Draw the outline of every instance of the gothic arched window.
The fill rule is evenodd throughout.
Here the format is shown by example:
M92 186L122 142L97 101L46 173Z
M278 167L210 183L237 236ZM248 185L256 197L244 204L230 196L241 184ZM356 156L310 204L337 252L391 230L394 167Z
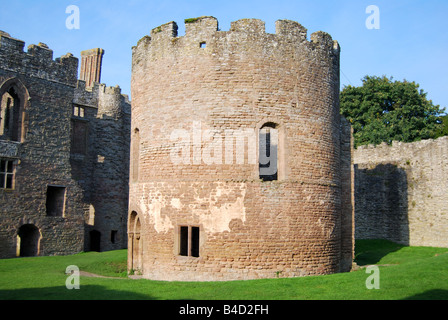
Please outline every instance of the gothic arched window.
M18 79L13 78L3 83L0 87L0 139L21 142L23 142L25 137L25 111L29 98L28 91Z

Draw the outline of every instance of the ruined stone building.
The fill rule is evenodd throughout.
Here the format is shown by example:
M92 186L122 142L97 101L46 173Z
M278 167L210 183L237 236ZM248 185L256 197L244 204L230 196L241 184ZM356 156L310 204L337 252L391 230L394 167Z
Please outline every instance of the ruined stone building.
M219 31L217 20L211 16L185 20L186 34L178 38L176 22L170 22L152 30L150 36L143 37L133 49L131 151L128 232L128 268L147 278L161 280L227 280L301 276L326 274L351 270L354 242L353 215L353 181L351 128L339 115L339 45L325 32L315 32L307 40L307 30L297 22L284 20L276 21L276 34L265 33L265 23L255 19L244 19L232 23L229 31Z
M349 271L353 260L355 239L386 239L410 245L448 247L448 214L446 210L448 178L447 137L413 143L361 147L353 151L351 126L339 115L339 44L324 32L315 32L307 40L307 30L295 21L277 20L275 34L266 33L264 21L245 18L231 23L230 31L220 31L215 17L185 19L185 35L178 37L176 22L170 22L155 28L132 49L132 118L130 101L118 87L109 87L100 83L103 49L82 51L78 80L79 59L69 54L53 60L53 52L46 44L31 45L24 52L24 42L0 30L0 258L43 255L63 255L92 250L99 251L128 248L128 270L156 280L228 280L317 275Z
M354 151L354 156L356 183L355 191L356 203L355 207L356 233L356 239L385 239L406 245L419 246L448 247L448 137L442 137L435 140L430 139L411 143L395 142L390 145L384 143L375 147L371 145L359 147Z
M107 87L100 83L101 62L104 52L100 49L89 50L82 53L81 80L78 80L78 59L71 54L53 60L53 51L44 44L32 45L24 53L24 42L14 38L4 32L0 33L0 259L18 256L57 255L77 253L81 251L121 249L127 246L126 226L128 199L130 103L118 87Z

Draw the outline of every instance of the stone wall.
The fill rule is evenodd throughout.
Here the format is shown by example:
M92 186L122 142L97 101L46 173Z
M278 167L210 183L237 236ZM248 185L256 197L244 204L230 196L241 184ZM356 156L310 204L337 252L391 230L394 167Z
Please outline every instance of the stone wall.
M448 137L443 137L436 140L426 140L413 143L403 143L395 142L390 146L383 144L376 147L372 146L363 146L355 150L356 194L356 238L363 239L382 238L413 246L429 246L448 247L448 211L446 205L448 201Z
M73 87L76 83L77 59L70 55L53 61L52 51L44 44L29 46L27 53L23 51L24 43L2 32L0 39L0 98L11 88L17 93L20 109L20 116L17 120L21 138L16 141L6 134L0 137L3 145L11 145L17 148L15 154L11 154L4 149L0 149L0 159L14 161L15 170L14 187L8 190L0 189L0 257L15 257L18 250L18 232L23 225L33 225L38 228L40 233L39 255L67 254L82 251L84 246L84 227L82 197L84 193L77 182L72 179L70 164L70 120L72 108ZM48 216L46 207L47 190L48 186L64 186L66 190L65 210L62 217Z
M350 129L342 134L339 110L339 45L323 32L314 33L308 42L305 28L293 21L278 20L276 34L265 33L264 22L254 19L244 19L232 23L229 31L218 31L218 22L213 16L186 20L186 36L177 37L177 23L171 22L154 29L133 48L131 169L129 235L129 268L142 273L145 277L162 280L226 280L313 275L350 270L353 252L350 144ZM274 181L261 181L259 171L258 134L265 125L278 132L278 179ZM188 236L188 248L198 246L192 254L182 255L184 234Z
M71 254L90 249L90 231L97 231L102 235L97 247L102 250L120 249L127 247L126 226L128 196L130 103L120 90L95 83L92 88L86 89L85 82L77 80L78 60L71 53L53 61L53 52L46 44L31 45L24 51L24 42L14 38L4 32L0 32L0 128L0 159L2 164L0 170L0 258L8 258L25 253L35 255L56 255ZM13 176L12 182L5 183L4 172L6 165L9 177Z
M131 110L130 103L126 96L122 95L119 87L108 87L102 84L95 83L92 88L86 90L84 81L79 81L74 93L74 106L84 108L84 117L72 117L72 122L79 122L86 127L87 133L86 149L85 153L71 153L71 163L73 176L82 183L84 194L84 202L88 205L85 210L86 231L85 236L85 251L92 250L90 233L95 230L101 234L99 246L101 251L121 249L127 247L127 222L128 200L130 125Z

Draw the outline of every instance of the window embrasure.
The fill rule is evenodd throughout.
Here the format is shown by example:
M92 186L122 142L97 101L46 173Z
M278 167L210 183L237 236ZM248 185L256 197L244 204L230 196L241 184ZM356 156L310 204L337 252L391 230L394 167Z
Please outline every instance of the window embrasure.
M279 134L278 125L271 122L267 122L261 127L259 131L259 138L258 142L259 148L259 178L264 181L275 181L279 179Z
M199 257L200 237L200 228L193 226L181 226L179 229L179 255L182 256Z

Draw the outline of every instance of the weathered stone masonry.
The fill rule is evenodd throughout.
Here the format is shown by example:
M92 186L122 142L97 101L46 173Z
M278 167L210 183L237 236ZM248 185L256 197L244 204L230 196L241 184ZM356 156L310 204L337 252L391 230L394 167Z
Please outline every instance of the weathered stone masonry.
M385 239L413 246L425 246L448 247L448 213L447 209L448 197L448 137L443 137L436 140L427 140L411 143L394 142L391 146L384 144L375 147L371 145L357 148L354 154L356 181L355 193L356 197L356 239Z
M88 205L85 215L85 249L99 249L100 251L121 249L127 247L127 222L128 200L130 129L130 104L126 96L121 95L120 87L108 87L102 84L95 83L92 88L85 90L83 81L79 81L73 100L74 106L84 109L84 118L76 117L72 118L72 127L76 123L84 127L82 138L87 138L85 152L72 153L71 157L72 175L80 184L85 191L84 200ZM100 236L100 239L91 239Z
M71 53L53 61L53 52L44 44L32 45L24 52L24 42L13 38L5 32L0 32L0 95L1 99L0 132L0 258L35 255L58 255L76 253L84 250L97 249L105 250L124 248L127 242L126 235L127 196L130 104L117 88L111 88L95 83L86 89L85 82L77 80L78 60ZM95 244L91 243L90 231L95 231Z
M353 257L353 172L351 168L351 129L339 114L339 45L326 33L318 32L311 35L311 42L306 39L306 29L296 22L281 20L276 23L276 34L265 33L264 21L244 19L232 23L230 31L218 31L218 21L211 17L186 20L186 35L177 38L177 25L173 21L154 29L133 48L130 207L129 223L129 269L141 273L147 278L163 280L226 280L317 275L350 270ZM260 180L257 150L255 163L250 161L247 153L242 163L238 147L245 143L238 134L235 144L222 141L231 132L255 132L255 145L258 151L258 136L263 132L278 133L276 179ZM191 139L172 139L180 132L188 132ZM204 157L212 145L213 160ZM182 158L181 163L173 163L173 154Z

